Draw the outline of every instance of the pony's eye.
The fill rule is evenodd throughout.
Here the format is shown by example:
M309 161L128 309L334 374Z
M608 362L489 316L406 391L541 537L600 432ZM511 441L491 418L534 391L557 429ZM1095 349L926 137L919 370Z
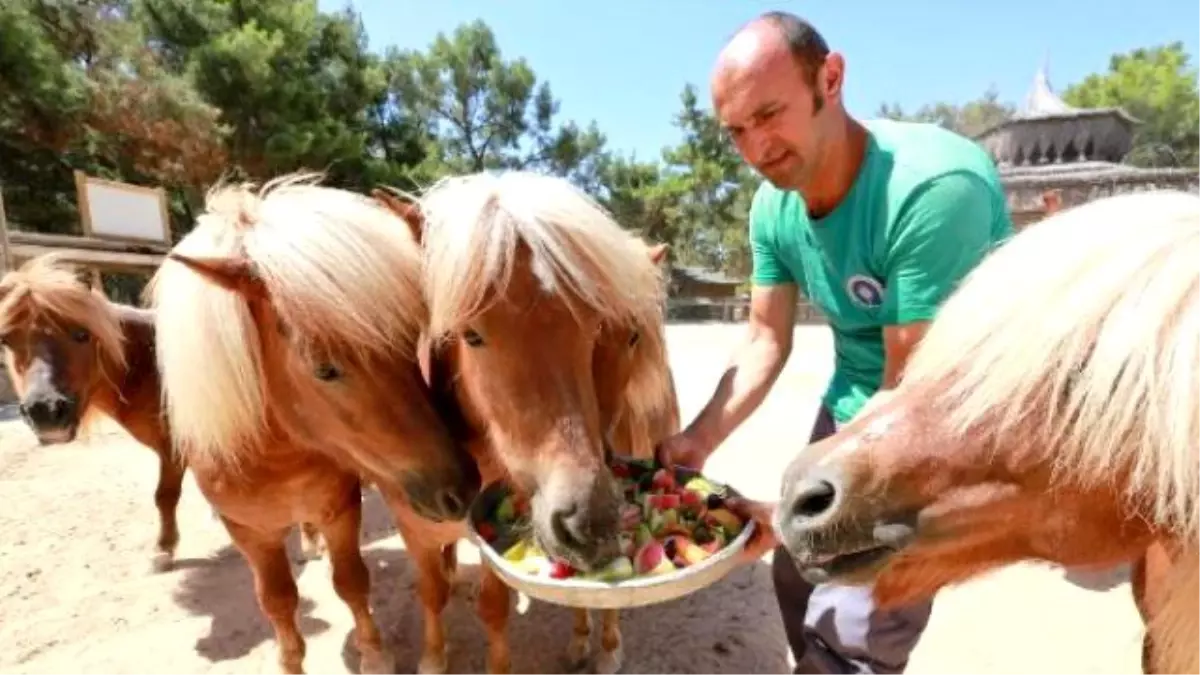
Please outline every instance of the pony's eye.
M480 347L483 343L483 338L475 331L469 329L463 332L462 337L467 344L472 347Z
M341 370L331 363L326 362L317 366L314 373L318 380L327 382L339 379L342 375Z
M77 343L86 343L90 338L90 334L87 330L80 328L73 329L70 334L70 338Z
M630 347L636 346L640 339L640 331L634 331L630 338L628 343Z

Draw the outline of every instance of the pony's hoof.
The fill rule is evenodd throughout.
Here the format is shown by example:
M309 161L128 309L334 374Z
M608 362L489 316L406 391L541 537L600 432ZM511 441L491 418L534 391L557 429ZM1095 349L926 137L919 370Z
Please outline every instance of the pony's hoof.
M390 653L385 649L381 649L368 652L364 652L361 656L360 661L359 672L364 675L373 674L385 674L394 672L394 659Z
M611 675L618 672L622 666L623 656L622 646L618 646L617 648L611 651L601 651L595 659L594 672L600 675Z
M418 665L417 672L422 675L441 675L447 673L448 669L448 657L447 650L444 649L436 653L423 655Z
M158 574L168 572L172 570L174 566L174 556L173 552L165 551L157 551L153 556L150 563L151 573Z

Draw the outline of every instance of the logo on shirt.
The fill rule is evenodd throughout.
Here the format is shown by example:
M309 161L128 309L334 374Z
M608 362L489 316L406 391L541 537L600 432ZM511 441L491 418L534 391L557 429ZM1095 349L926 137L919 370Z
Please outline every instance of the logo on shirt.
M846 280L846 291L854 302L858 305L865 308L877 308L883 304L884 289L881 283L872 277L861 275L855 275Z

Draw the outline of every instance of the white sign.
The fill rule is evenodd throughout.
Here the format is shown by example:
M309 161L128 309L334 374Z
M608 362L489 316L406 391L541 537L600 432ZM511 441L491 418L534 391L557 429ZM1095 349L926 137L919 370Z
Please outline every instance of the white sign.
M170 232L166 193L162 188L153 188L95 178L76 170L75 175L78 203L84 236L125 240L147 241L170 244Z

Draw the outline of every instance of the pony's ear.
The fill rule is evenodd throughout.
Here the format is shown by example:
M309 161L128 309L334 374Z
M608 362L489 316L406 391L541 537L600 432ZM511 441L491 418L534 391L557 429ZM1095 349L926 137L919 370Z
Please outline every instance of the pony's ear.
M649 247L649 256L651 260L655 265L659 265L665 260L669 250L669 244L665 243L661 243Z
M209 281L224 288L241 294L247 297L266 296L265 287L252 261L243 257L210 257L190 256L171 251L167 257L184 265Z
M409 227L414 239L418 243L422 242L423 222L419 208L416 204L404 201L398 196L387 190L376 188L371 193L374 199L404 220Z

